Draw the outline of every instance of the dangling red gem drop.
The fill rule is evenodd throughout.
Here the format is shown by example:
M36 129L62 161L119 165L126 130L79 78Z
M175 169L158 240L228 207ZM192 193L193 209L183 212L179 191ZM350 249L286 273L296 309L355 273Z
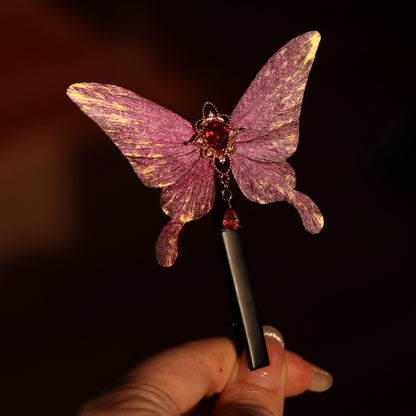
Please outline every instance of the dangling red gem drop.
M225 211L225 212L223 220L223 227L224 231L234 231L240 228L240 221L234 209L230 207Z

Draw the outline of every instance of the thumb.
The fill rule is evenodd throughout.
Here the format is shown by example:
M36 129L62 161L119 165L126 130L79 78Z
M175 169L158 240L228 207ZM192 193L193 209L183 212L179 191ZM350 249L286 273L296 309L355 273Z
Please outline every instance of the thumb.
M274 328L269 326L265 326L264 331L270 362L269 366L253 371L249 371L246 355L242 354L237 363L230 378L228 383L221 394L216 406L214 413L215 416L225 415L230 416L234 415L245 416L279 416L283 415L283 411L287 371L286 368L286 356L284 347L283 338L280 333Z

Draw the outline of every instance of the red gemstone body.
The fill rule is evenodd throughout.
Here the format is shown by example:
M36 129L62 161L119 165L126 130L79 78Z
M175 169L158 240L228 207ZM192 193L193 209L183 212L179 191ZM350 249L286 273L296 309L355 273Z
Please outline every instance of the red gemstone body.
M223 229L226 231L234 231L240 228L240 221L234 209L230 207L226 210L226 211L224 215L223 222Z
M229 139L229 130L224 123L218 120L214 120L209 122L206 128L205 133L205 137L207 142L210 146L216 150L225 150L227 147Z

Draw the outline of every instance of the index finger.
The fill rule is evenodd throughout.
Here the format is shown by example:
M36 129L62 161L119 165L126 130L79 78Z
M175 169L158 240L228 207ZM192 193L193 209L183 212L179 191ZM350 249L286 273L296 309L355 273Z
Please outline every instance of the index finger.
M225 338L213 338L191 342L165 351L145 361L130 373L121 387L89 403L83 410L79 416L99 415L101 410L107 415L123 414L122 411L141 414L166 414L175 415L188 413L202 400L222 391L226 384L237 361L237 356L235 347L231 340Z

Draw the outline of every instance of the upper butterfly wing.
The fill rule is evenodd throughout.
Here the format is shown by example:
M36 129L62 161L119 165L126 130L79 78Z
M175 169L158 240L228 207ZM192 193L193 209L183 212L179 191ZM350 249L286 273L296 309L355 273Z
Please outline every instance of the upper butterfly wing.
M236 155L242 155L251 159L264 162L278 162L286 159L294 153L297 147L299 132L299 120L304 92L308 78L320 40L320 33L313 31L299 36L289 42L271 57L252 82L247 90L238 103L231 116L231 121L234 126L245 128L244 132L240 133L237 138Z
M143 183L149 187L165 187L175 183L194 166L200 156L197 147L183 145L193 136L193 129L191 123L172 112L123 88L114 85L93 83L78 83L70 86L67 91L68 96L91 118L100 126L115 143L128 160Z

